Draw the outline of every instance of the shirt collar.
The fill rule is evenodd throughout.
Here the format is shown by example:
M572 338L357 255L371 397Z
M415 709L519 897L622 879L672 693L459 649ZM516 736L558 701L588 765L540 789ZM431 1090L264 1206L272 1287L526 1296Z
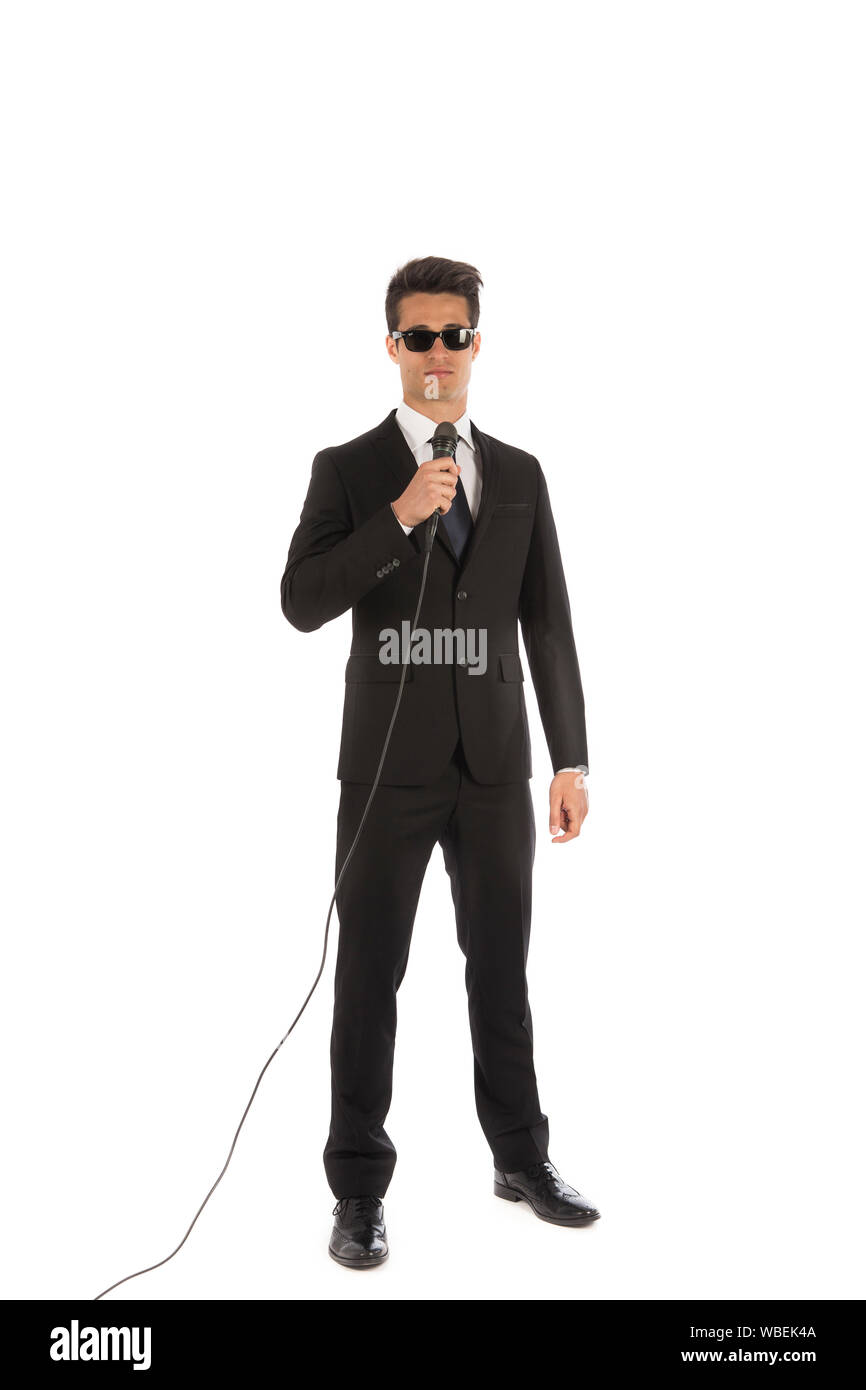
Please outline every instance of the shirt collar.
M414 454L425 445L435 431L437 422L433 420L401 401L396 412L396 418L407 436L411 448ZM460 437L469 448L474 450L475 446L472 437L471 427L468 410L454 423Z

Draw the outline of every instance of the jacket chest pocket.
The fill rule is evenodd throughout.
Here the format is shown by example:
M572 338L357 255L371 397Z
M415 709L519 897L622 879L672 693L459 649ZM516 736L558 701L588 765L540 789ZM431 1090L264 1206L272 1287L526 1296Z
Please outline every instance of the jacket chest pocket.
M508 518L523 518L531 515L533 505L529 502L512 502L510 503L501 503L495 506L491 514L491 519Z

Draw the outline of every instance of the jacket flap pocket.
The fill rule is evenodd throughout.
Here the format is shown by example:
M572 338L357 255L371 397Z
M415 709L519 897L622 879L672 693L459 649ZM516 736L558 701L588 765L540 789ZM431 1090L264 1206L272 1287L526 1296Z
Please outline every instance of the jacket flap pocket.
M501 503L493 507L492 516L521 516L530 513L531 509L531 502L511 502L509 503Z
M349 656L344 677L346 682L400 682L403 668L400 663L383 663L377 654L353 654ZM413 668L410 662L406 670L406 684L413 679Z
M500 653L499 662L501 679L505 681L524 681L524 676L519 653Z

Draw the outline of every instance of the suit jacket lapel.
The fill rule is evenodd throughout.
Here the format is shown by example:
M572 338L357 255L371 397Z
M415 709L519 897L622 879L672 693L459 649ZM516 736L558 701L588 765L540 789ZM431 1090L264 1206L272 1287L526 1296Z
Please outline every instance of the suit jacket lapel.
M437 526L436 537L461 572L466 570L478 547L489 520L498 490L500 469L493 441L480 431L470 417L472 432L481 463L481 498L479 510L461 565L458 561L446 529L442 524L442 518ZM405 490L417 470L417 463L396 420L396 406L383 421L375 436L376 447L400 485L401 491ZM412 529L422 551L425 520Z

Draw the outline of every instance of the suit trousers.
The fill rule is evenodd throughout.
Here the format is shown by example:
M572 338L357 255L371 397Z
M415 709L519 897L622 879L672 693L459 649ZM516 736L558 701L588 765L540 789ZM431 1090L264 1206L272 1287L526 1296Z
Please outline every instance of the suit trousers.
M497 1168L511 1172L548 1158L548 1118L540 1110L533 1056L533 1032L526 977L530 932L532 874L537 837L529 781L483 786L471 777L459 742L443 775L432 785L378 786L335 901L340 922L331 1041L331 1123L323 1157L328 1183L336 1198L366 1194L384 1197L396 1164L396 1148L383 1127L391 1102L397 1015L397 993L407 967L412 932L423 880L434 845L441 844L455 908L457 939L464 956L477 1114ZM342 782L339 805L335 881L355 837L373 784ZM429 1130L443 1157L454 1157L454 1148L439 1116Z

